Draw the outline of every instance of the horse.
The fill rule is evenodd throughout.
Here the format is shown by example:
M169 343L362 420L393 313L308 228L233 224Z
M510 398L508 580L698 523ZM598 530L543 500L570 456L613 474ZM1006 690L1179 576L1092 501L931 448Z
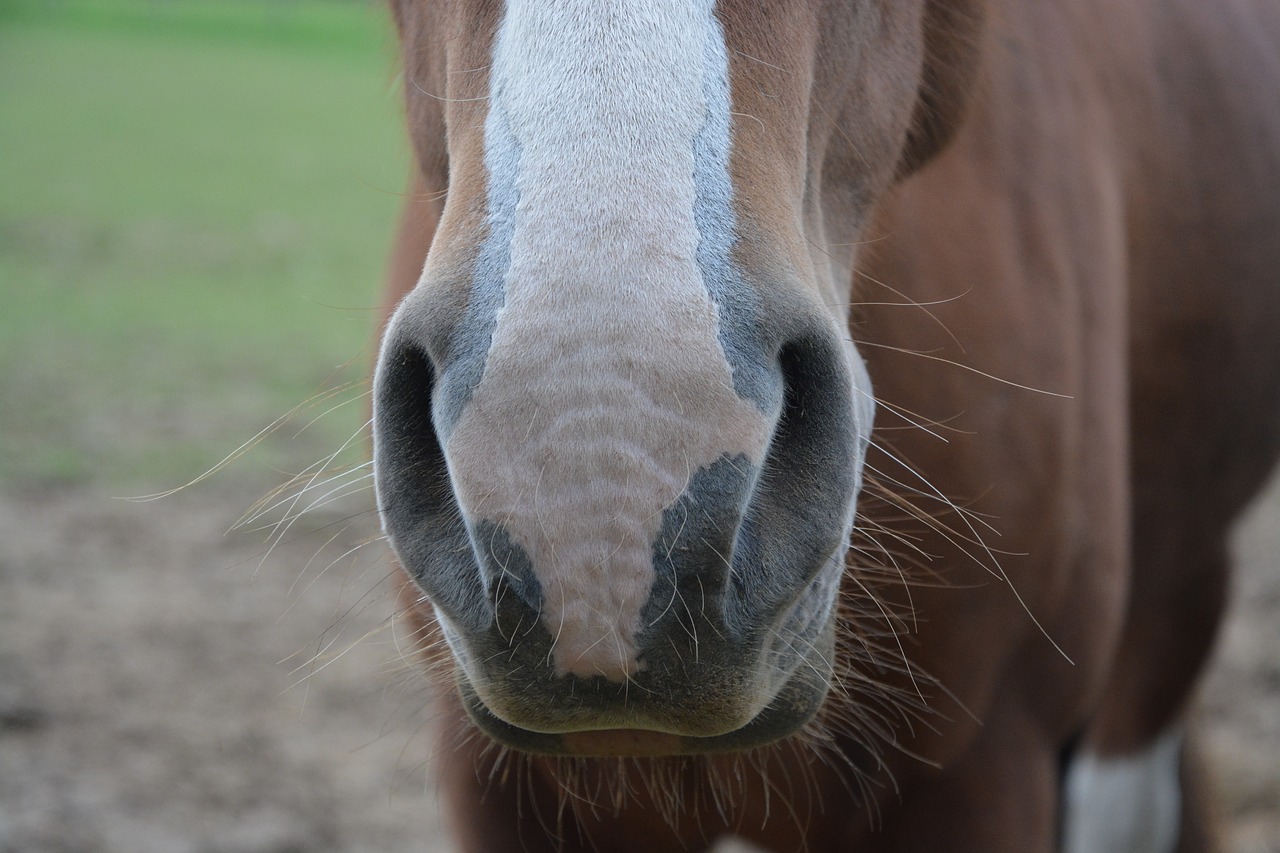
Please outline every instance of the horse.
M1191 851L1213 849L1211 810L1190 738L1194 690L1223 614L1231 521L1263 485L1280 448L1280 4L1257 0L393 0L415 172L391 267L373 401L375 489L415 655L438 685L440 794L459 849L467 851L705 850L730 835L772 851Z

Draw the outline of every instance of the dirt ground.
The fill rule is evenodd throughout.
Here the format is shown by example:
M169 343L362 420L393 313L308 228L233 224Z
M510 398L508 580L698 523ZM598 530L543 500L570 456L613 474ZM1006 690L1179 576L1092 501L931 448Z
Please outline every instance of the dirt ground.
M0 492L0 852L111 851L182 853L286 853L290 851L448 851L430 782L422 684L398 659L379 544L357 548L375 533L364 495L306 520L312 532L284 542L262 561L264 533L223 533L257 494L243 489L201 486L157 503L129 503L83 486ZM1280 492L1273 489L1243 529L1235 609L1205 694L1206 745L1215 767L1233 852L1280 852Z

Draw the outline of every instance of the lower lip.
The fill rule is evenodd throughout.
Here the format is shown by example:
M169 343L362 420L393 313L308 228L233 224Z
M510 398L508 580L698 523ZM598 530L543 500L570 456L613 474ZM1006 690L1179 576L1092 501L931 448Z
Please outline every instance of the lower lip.
M571 755L587 757L652 757L673 755L681 752L681 738L676 735L650 731L621 729L565 733L560 736L566 752Z

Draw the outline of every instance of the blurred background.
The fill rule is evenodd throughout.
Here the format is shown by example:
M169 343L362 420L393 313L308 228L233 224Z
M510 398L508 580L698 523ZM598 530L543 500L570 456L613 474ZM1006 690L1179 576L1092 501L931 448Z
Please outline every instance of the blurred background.
M0 0L0 851L230 851L425 850L439 843L433 794L428 787L420 683L401 663L390 626L384 562L377 535L364 460L367 381L383 266L407 173L392 27L381 3L356 0ZM123 500L170 490L202 474L297 406L301 408L219 473L161 500ZM235 527L254 503L299 472L306 478L268 503L266 515Z
M384 260L408 169L391 24L377 0L0 0L0 851L445 851L429 773L422 684L400 660L364 461L367 382ZM1232 851L1280 851L1280 494L1271 491L1242 530L1236 607L1205 695L1205 745L1216 767ZM161 498L137 501L195 480L229 454L235 458L211 476Z

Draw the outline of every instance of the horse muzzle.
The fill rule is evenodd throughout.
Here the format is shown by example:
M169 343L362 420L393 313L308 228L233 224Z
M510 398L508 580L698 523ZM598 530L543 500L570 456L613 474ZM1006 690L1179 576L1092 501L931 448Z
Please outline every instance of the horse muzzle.
M625 334L605 327L577 337L533 324L516 337L491 328L486 345L467 346L467 335L431 336L422 298L409 297L388 329L375 382L375 479L383 526L400 564L430 600L455 659L463 702L478 726L497 740L531 753L696 752L737 749L782 738L804 725L822 703L831 677L834 613L871 422L870 392L859 360L821 309L799 312L764 333L690 343L687 336L637 349L618 346Z

